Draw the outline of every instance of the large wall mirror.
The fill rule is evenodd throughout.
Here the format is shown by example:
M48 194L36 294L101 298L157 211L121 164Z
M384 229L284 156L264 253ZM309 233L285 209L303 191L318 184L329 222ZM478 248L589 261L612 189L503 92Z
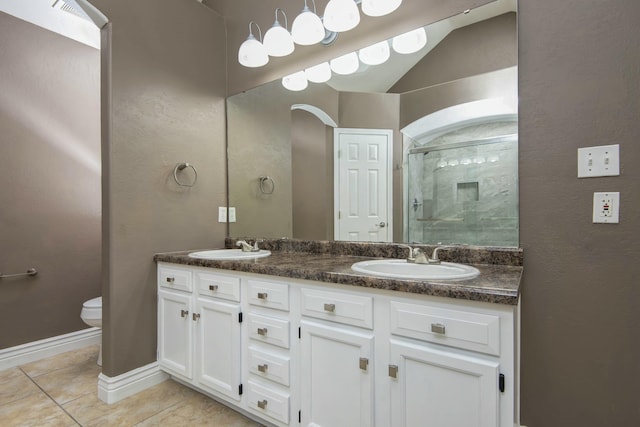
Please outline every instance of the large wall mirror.
M347 76L334 74L327 83L311 83L302 91L289 91L278 80L233 96L227 99L229 179L229 203L236 208L236 222L229 223L230 236L281 237L317 240L347 240L469 244L487 246L518 246L517 141L517 41L515 0L498 0L426 26L427 45L415 54L405 55L394 52L385 64L360 67L356 73ZM361 166L348 164L353 160Z

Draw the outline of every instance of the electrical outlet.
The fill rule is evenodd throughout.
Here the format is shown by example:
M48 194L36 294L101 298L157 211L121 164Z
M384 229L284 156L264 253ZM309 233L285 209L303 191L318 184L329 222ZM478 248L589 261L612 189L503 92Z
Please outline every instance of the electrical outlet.
M219 207L218 218L218 222L226 222L227 220L227 207Z
M236 208L234 207L229 207L229 222L234 223L232 222L236 222Z
M593 223L619 223L619 217L620 201L619 192L595 192L593 200Z

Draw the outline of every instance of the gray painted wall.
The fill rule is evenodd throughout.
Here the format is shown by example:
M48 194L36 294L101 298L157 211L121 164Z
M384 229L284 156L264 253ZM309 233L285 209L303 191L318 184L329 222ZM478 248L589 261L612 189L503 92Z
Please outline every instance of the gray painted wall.
M638 390L640 379L640 341L637 334L640 321L640 216L639 181L640 141L640 52L638 48L640 5L636 0L543 1L521 0L519 8L519 114L521 246L524 250L524 267L522 309L522 423L530 427L591 426L621 426L640 425L640 405ZM621 159L621 177L577 179L577 147L620 143ZM592 197L594 191L619 191L621 195L620 225L591 224Z
M104 208L105 274L103 286L105 324L103 333L104 355L103 372L110 377L156 361L156 268L152 254L159 252L224 246L225 225L217 223L217 207L226 205L225 134L225 64L222 59L225 51L224 22L216 13L195 1L165 0L159 6L157 1L95 0L95 4L111 21L111 99L103 96L103 102L111 102L111 124L103 144L103 186L108 198ZM172 174L175 165L181 162L191 162L198 170L198 184L192 188L179 187L174 181Z
M40 274L33 278L0 279L0 349L88 328L79 317L83 302L100 294L101 249L100 152L100 57L99 51L0 12L0 183L0 273L18 273L34 266Z

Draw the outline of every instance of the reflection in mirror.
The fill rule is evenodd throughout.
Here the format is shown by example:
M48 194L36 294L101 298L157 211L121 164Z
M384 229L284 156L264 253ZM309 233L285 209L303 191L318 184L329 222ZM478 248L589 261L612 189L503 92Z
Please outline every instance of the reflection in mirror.
M237 210L237 222L230 224L230 236L287 237L316 240L332 240L338 214L334 209L334 187L339 184L334 178L334 128L381 129L392 130L392 211L388 220L395 242L452 243L492 246L517 246L518 213L517 198L517 56L515 0L499 0L477 9L425 27L428 35L437 27L440 37L430 37L421 58L410 60L395 53L385 66L369 66L350 76L334 76L325 84L312 83L302 92L287 91L279 80L227 98L229 178L229 203ZM269 176L275 184L272 195L260 191L260 176ZM386 70L383 77L372 75L379 69L401 71L401 75L391 76ZM357 83L349 90L348 77ZM396 59L403 63L394 68Z

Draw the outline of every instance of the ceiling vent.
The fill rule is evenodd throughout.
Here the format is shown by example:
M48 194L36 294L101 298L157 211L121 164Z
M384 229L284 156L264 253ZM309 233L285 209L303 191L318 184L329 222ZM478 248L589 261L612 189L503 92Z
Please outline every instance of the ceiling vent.
M55 0L52 5L53 8L59 10L69 13L85 20L89 20L86 14L82 11L69 4L62 0Z

